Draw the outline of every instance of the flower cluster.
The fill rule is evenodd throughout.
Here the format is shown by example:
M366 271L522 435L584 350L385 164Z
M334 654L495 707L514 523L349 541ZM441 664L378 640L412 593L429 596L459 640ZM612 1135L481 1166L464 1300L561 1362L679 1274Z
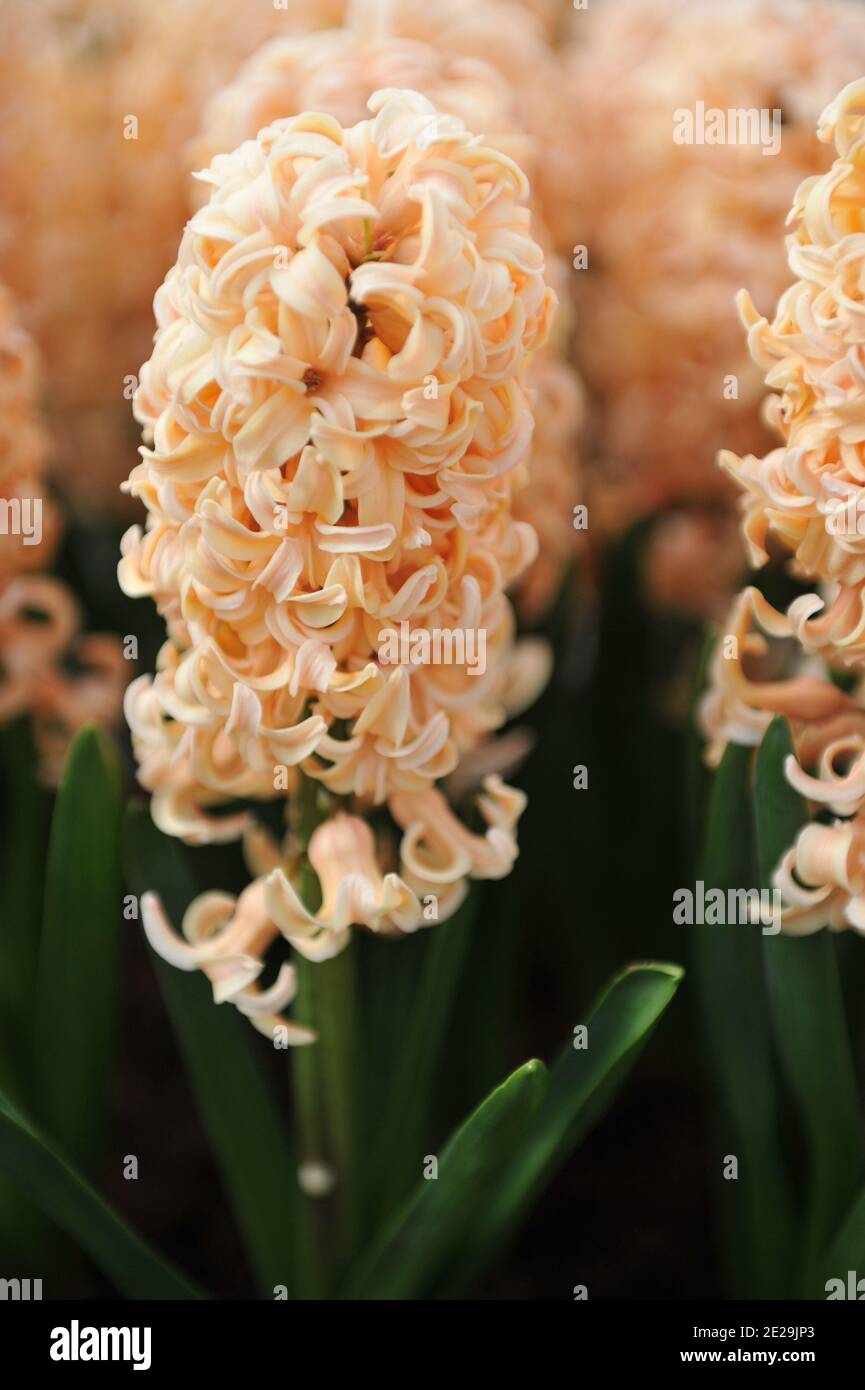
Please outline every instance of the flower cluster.
M769 446L771 437L760 422L761 381L747 354L734 307L735 290L747 282L759 297L773 303L786 282L778 245L794 190L806 175L828 163L813 131L821 109L842 86L865 69L865 33L858 5L847 0L679 0L661 6L622 0L582 15L570 62L587 154L584 187L592 192L575 238L589 247L589 269L579 277L583 373L599 395L600 516L617 529L639 514L681 503L728 507L731 493L714 460L720 446L740 451ZM696 121L699 112L753 112L764 124L706 132ZM677 112L694 116L694 130L675 132Z
M774 879L787 904L783 920L786 930L804 932L825 926L865 928L865 642L865 543L857 521L865 509L865 318L861 304L865 257L865 79L847 85L823 113L818 131L824 142L834 140L837 157L830 171L804 180L796 194L791 219L797 226L788 239L789 264L796 281L781 296L772 326L757 314L746 294L740 301L751 349L775 392L767 412L785 441L762 459L723 454L721 462L743 489L744 531L753 564L764 564L771 546L790 556L793 572L820 585L822 592L802 595L781 615L752 589L738 599L730 633L738 639L731 659L716 655L714 688L704 704L704 725L711 736L710 755L716 761L727 740L756 744L774 712L791 718L796 752L785 769L790 783L818 810L832 812L837 820L807 825L780 864ZM793 648L793 672L781 680L762 639L750 631L753 617L766 634ZM827 676L825 664L848 669L854 683L848 694ZM755 656L769 664L768 679L755 680L742 665Z
M435 898L439 917L455 909L470 878L501 878L511 867L523 798L490 773L477 803L482 831L463 827L438 785L506 720L511 691L514 618L504 589L535 556L535 534L512 516L512 496L530 447L533 423L525 373L546 335L555 296L545 283L543 252L531 235L527 178L513 161L415 92L382 91L370 99L371 118L346 129L329 115L306 113L276 121L230 154L217 155L205 176L212 196L187 224L177 261L155 299L158 333L134 403L148 442L127 486L148 507L147 529L127 532L119 580L129 594L152 594L169 628L156 673L130 686L126 705L143 784L153 792L153 816L163 829L193 842L234 837L250 826L247 813L218 815L231 800L283 798L299 772L357 811L386 805L402 832L397 875L375 870L369 832L356 814L330 817L309 846L314 866L342 862L347 888L331 885L322 866L323 904L313 923L278 868L268 874L265 894L213 913L185 924L190 944L213 969L258 935L258 907L265 902L272 932L320 956L342 948L350 922L407 930L422 924L424 898ZM383 651L408 637L482 633L485 663L385 660ZM249 975L227 969L230 997L248 1002Z
M200 136L189 145L188 159L196 167L252 138L272 121L308 111L326 112L346 127L364 119L371 94L380 89L412 89L426 96L439 111L457 117L471 130L518 162L530 180L534 235L546 248L569 243L569 189L573 187L564 70L532 20L511 0L482 0L469 9L459 0L443 0L433 7L410 0L352 0L341 28L280 37L265 44L207 104ZM537 431L532 456L533 487L520 490L515 513L533 525L540 541L537 559L520 581L519 610L529 622L543 615L558 591L566 565L576 546L572 512L580 499L579 438L583 413L581 384L569 359L571 347L565 316L560 314L558 340L535 359L530 384L536 396ZM570 271L561 257L548 255L549 274L559 289L560 303L570 298Z
M824 112L820 127L821 139L834 140L838 159L825 175L804 180L798 191L792 214L799 225L788 241L789 264L796 281L781 297L771 327L744 294L740 302L753 356L767 370L767 383L780 393L770 399L769 412L785 442L762 458L722 454L722 464L744 490L745 532L752 564L764 563L770 538L791 555L795 573L825 585L825 602L816 595L795 607L796 631L806 650L820 651L833 662L858 667L865 652L863 605L865 568L865 318L859 302L865 257L865 136L863 132L865 80L850 84Z
M3 523L0 545L0 718L4 722L25 713L32 718L44 777L55 781L71 736L88 718L109 724L119 715L125 664L115 639L95 634L79 637L80 615L75 601L60 581L32 571L48 566L60 530L59 513L46 492L44 472L46 441L37 410L38 357L32 340L16 321L11 293L0 286L0 506ZM63 662L70 653L74 655L79 674L70 674Z

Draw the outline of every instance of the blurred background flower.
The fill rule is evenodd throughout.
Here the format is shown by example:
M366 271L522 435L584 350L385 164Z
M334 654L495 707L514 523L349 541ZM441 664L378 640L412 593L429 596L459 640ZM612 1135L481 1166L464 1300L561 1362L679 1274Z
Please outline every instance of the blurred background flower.
M335 7L310 3L238 5L231 0L145 0L4 0L0 14L0 275L17 295L23 321L42 351L52 476L70 507L115 511L136 439L130 416L131 380L147 354L152 332L152 297L172 261L187 214L186 176L179 153L196 130L205 98L231 76L240 59L282 25L310 27L338 16Z
M609 0L574 18L568 61L586 194L573 239L590 247L588 270L578 274L578 361L594 397L591 483L596 525L618 534L640 516L684 507L674 541L682 554L684 525L694 527L692 554L697 561L704 513L732 512L733 493L714 463L720 447L742 452L767 446L771 435L761 420L762 384L741 331L733 299L746 284L758 303L772 305L786 282L780 249L786 215L801 179L828 166L827 152L816 138L817 117L835 93L865 69L865 26L856 0L677 0L659 7L632 0ZM696 112L698 103L709 109L779 112L779 148L771 154L758 142L675 141L676 112ZM721 617L726 599L699 578L697 567L679 572L679 595L687 606L702 590L708 616ZM662 565L658 575L668 594L673 567Z
M81 634L81 608L64 582L48 575L62 526L61 514L52 497L45 470L47 442L39 411L40 365L34 342L16 320L12 295L0 285L0 506L3 510L0 557L0 721L5 723L22 716L31 719L44 779L56 781L72 736L89 719L108 726L118 723L127 667L118 640L106 634Z

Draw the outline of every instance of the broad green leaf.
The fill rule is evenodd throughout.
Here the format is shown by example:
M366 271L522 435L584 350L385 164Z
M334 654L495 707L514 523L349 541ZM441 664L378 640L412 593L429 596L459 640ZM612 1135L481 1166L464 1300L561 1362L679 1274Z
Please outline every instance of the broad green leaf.
M98 1158L103 1138L119 987L119 948L122 907L120 867L121 779L116 753L104 733L90 726L77 735L67 757L52 822L47 865L44 918L38 970L36 1051L40 1114L46 1130L53 1135L62 1149L89 1172Z
M263 1073L264 1058L255 1054L269 1046L230 1005L215 1005L205 977L180 971L153 956L155 969L213 1154L262 1292L271 1293L275 1284L293 1288L292 1261L297 1189L296 1169L280 1115ZM140 896L147 889L157 892L176 927L196 891L176 844L154 828L147 809L137 805L128 813L126 840L127 877L132 892Z
M721 1208L720 1239L725 1249L728 1281L735 1295L752 1298L783 1297L787 1289L794 1212L781 1143L780 1101L763 967L760 925L723 925L686 928L698 990L701 1023L712 1086L714 1155L709 1170ZM713 779L706 838L699 871L707 889L749 889L758 885L752 850L750 773L754 750L730 744ZM739 1157L738 1181L725 1181L722 1170L724 1155Z
M764 936L764 961L776 1045L808 1145L810 1164L808 1214L803 1276L806 1280L853 1198L865 1174L865 1153L852 1058L833 942L830 932L822 931L806 937ZM785 778L784 763L793 750L788 723L778 716L768 730L758 752L755 797L758 856L762 885L769 887L774 869L807 819L807 808Z
M550 1082L544 1101L507 1162L503 1157L494 1181L482 1196L458 1267L447 1282L450 1293L466 1288L480 1277L591 1127L598 1122L612 1102L656 1024L674 996L684 972L672 964L648 963L631 965L611 981L585 1020L586 1035L576 1035L563 1049L551 1071Z
M439 1159L437 1177L421 1178L412 1197L358 1264L348 1284L347 1297L366 1300L411 1299L421 1297L433 1290L444 1267L466 1240L476 1220L478 1209L515 1155L526 1134L547 1087L547 1073L542 1063L534 1060L524 1064L486 1098L448 1142Z
M202 1298L202 1293L127 1226L119 1216L36 1128L31 1125L5 1096L0 1093L0 1169L91 1258L113 1285L128 1298L139 1300L174 1300Z

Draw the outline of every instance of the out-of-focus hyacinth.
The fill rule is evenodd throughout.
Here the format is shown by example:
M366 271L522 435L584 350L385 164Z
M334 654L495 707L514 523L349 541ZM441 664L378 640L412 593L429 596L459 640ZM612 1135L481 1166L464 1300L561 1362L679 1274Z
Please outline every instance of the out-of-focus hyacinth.
M48 565L60 530L58 512L46 493L44 473L45 437L37 414L38 364L35 344L15 320L12 295L0 286L0 506L4 515L0 542L0 722L25 714L32 717L44 778L56 780L71 735L88 719L111 724L119 715L125 664L116 640L95 634L80 638L78 605L59 580L31 572ZM74 677L63 666L64 657L74 655L79 671Z
M570 10L561 5L561 0L518 0L540 22L549 41L555 45L567 39L570 19Z
M368 98L377 90L391 88L416 90L427 96L439 110L459 116L470 129L483 131L487 139L503 148L526 168L529 144L518 117L517 97L490 60L468 56L454 47L453 20L466 10L448 0L433 9L408 0L395 4L380 0L362 0L350 7L344 26L307 34L288 34L269 41L243 65L235 78L212 97L205 108L201 134L189 145L189 161L196 168L208 165L216 154L230 151L274 121L309 110L327 112L346 127L366 118ZM480 8L492 34L496 33L496 3L482 0ZM199 202L205 200L207 190L201 186Z
M196 130L205 98L235 72L238 63L269 36L338 20L342 6L325 0L290 0L278 9L271 0L44 0L3 0L0 10L0 273L16 295L24 323L37 340L44 362L52 475L70 503L91 510L116 506L136 441L129 410L127 382L150 349L153 296L172 262L187 214L187 173L180 151Z
M799 596L782 615L751 589L739 597L726 635L738 639L731 653L720 649L715 658L713 688L703 705L704 728L710 736L709 758L717 762L726 742L758 743L774 712L791 719L795 748L785 771L790 782L817 811L831 811L837 818L831 825L816 821L805 827L776 870L774 882L784 896L783 927L790 932L809 932L824 926L865 928L865 647L862 643L865 547L859 527L865 504L863 354L865 327L860 285L865 261L865 79L849 84L822 114L819 136L835 142L837 159L829 172L806 179L796 193L791 219L798 225L788 239L789 264L796 281L780 298L772 327L756 313L747 295L741 301L752 353L767 371L766 383L777 390L767 413L786 441L762 459L724 454L722 463L744 490L745 534L753 564L765 563L770 536L800 576L817 581L824 593ZM765 643L750 630L753 616L768 637L795 639L794 672L783 680L758 678L743 665L764 653ZM821 661L848 667L858 680L850 693L843 693L829 677Z
M618 528L638 514L685 500L722 505L730 492L714 465L718 447L746 450L769 446L760 418L761 380L746 351L734 305L734 292L747 283L761 301L774 302L786 279L780 246L785 216L800 180L829 163L813 133L820 111L845 82L865 71L865 32L860 5L846 0L680 0L654 7L639 0L610 0L574 16L571 76L585 155L582 185L588 195L575 239L589 248L589 269L578 277L583 371L599 395L601 471L597 515ZM675 112L697 112L697 102L705 109L781 111L780 149L766 156L760 144L675 143ZM731 398L730 376L736 379L737 398Z
M531 524L538 537L538 555L517 583L515 600L521 620L528 625L542 617L559 594L569 566L579 555L580 530L574 515L584 496L582 444L586 415L584 386L572 363L575 330L570 266L561 255L547 256L547 278L556 293L559 306L550 336L542 349L534 355L528 377L536 422L530 461L531 484L515 492L514 516Z
M521 618L529 624L543 616L560 591L567 566L575 555L576 539L574 512L582 497L582 472L578 444L584 417L584 399L580 380L570 365L547 348L536 356L528 379L533 396L536 425L531 458L531 484L515 493L514 515L532 526L538 537L537 557L516 585L516 601Z
M43 496L46 437L38 416L38 355L33 341L17 321L13 298L8 289L0 284L0 497L5 505L17 502L23 514L29 512L34 522L38 510L40 520L38 537L34 534L26 545L22 536L13 533L7 517L7 527L0 536L0 586L5 587L12 578L30 569L43 567L50 561L58 533L58 519L55 507Z
M650 605L663 613L676 613L687 618L700 618L720 622L729 610L730 596L741 581L744 564L737 538L738 530L735 517L720 509L713 511L695 508L670 510L656 519L647 538L643 556L643 595Z
M373 91L390 88L417 90L440 111L452 115L517 161L530 178L534 234L543 244L552 244L548 226L556 230L558 243L569 245L568 204L575 183L562 65L547 46L533 20L513 0L480 0L469 8L460 0L444 0L432 7L418 0L352 0L342 28L278 38L267 43L207 105L201 134L189 147L189 161L196 167L235 147L275 120L308 111L324 111L346 127L363 119ZM518 493L514 512L534 526L540 542L536 561L520 582L519 607L528 622L539 618L554 599L576 544L573 513L581 492L578 445L583 413L581 385L569 360L572 344L561 314L557 341L536 357L531 377L537 426L532 458L533 486ZM548 257L549 271L564 304L571 295L570 268L559 257Z
M466 126L516 159L530 180L533 206L559 250L569 248L572 228L564 222L574 180L573 132L567 126L568 101L564 67L547 43L540 25L516 0L477 0L469 7L460 0L443 0L432 6L420 0L350 0L340 26L318 33L284 35L265 45L207 105L201 135L190 147L191 161L197 166L235 147L274 120L309 110L326 112L347 126L364 119L373 91L394 88L418 90L441 111L459 117Z
M511 500L531 444L532 416L525 378L532 353L542 346L555 296L545 285L543 253L531 235L527 180L517 166L415 92L381 92L369 102L374 117L345 130L333 117L308 113L276 122L231 154L216 157L207 175L212 197L189 221L176 266L157 295L155 352L143 369L135 408L150 443L128 486L148 506L147 530L127 533L119 577L127 593L153 595L169 629L156 674L132 685L126 703L143 785L153 792L153 814L161 828L194 842L234 837L251 826L248 815L218 817L212 810L236 798L284 798L297 769L344 802L351 814L332 816L314 834L309 854L322 882L323 906L311 921L277 852L272 850L264 889L269 928L259 931L258 897L223 906L223 929L201 940L196 916L186 932L221 980L221 997L248 1001L252 965L236 974L224 963L239 952L262 967L267 931L317 959L341 949L352 921L377 930L421 926L425 897L437 898L439 918L456 909L468 878L502 877L512 865L523 798L491 772L476 803L484 831L467 830L436 785L488 741L507 716L514 624L505 588L535 556L535 534L512 516ZM403 647L389 665L388 639L424 642L445 631L483 635L486 662L411 664ZM380 872L371 835L358 813L385 804L403 833L395 870ZM158 943L168 927L153 909L148 930Z

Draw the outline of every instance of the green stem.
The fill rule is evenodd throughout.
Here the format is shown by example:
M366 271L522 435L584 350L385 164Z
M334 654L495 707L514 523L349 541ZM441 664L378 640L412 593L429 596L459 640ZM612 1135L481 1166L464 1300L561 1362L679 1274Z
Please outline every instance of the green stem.
M290 1055L295 1113L298 1136L297 1150L300 1164L322 1163L324 1147L319 1100L320 1090L317 1043L293 1049ZM296 1284L300 1298L317 1299L322 1297L326 1278L323 1259L320 1204L303 1191L298 1209L298 1222L296 1246ZM300 990L293 1010L296 1021L313 1026L312 991L307 975L307 963L299 959L296 963Z
M316 964L297 956L298 991L295 1018L317 1031L316 1043L292 1050L292 1062L296 1113L304 1167L319 1166L333 1174L335 1185L332 1194L319 1197L304 1193L304 1229L299 1233L298 1274L302 1293L311 1298L327 1292L342 1273L355 1250L358 1232L357 1173L357 1100L355 1060L358 1033L357 1018L356 948L351 944L334 959ZM316 824L324 818L314 789L305 778L299 799L298 839L306 846ZM307 859L301 868L299 890L308 909L315 912L320 902L320 884Z

